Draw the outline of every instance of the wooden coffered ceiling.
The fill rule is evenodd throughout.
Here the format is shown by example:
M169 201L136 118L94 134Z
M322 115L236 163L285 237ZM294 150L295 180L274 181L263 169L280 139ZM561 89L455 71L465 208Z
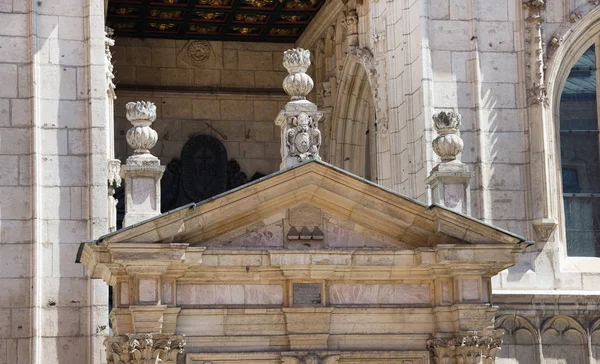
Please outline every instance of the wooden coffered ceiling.
M116 35L123 37L152 38L220 40L273 42L294 42L300 35L326 0L108 0L107 25L114 29Z

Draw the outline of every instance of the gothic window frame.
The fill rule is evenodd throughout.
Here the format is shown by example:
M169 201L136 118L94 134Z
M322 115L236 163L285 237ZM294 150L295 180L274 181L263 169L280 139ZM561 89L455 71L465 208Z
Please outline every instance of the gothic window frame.
M600 258L600 249L596 249L596 256L580 256L568 255L567 240L567 226L564 197L578 197L572 192L564 192L563 173L563 168L570 168L580 171L582 166L577 163L573 164L563 165L562 156L561 124L560 111L562 93L572 68L591 46L595 46L595 54L596 68L600 63L600 17L596 17L594 26L589 26L583 36L570 33L570 39L574 39L573 44L562 52L563 58L554 53L555 59L551 60L557 65L558 71L554 78L554 84L549 83L554 92L550 92L551 102L551 115L554 127L554 159L557 185L557 215L559 223L559 249L561 258L579 271L600 271L598 264L598 258ZM600 146L600 73L596 71L596 90L597 127ZM581 175L581 171L576 174Z

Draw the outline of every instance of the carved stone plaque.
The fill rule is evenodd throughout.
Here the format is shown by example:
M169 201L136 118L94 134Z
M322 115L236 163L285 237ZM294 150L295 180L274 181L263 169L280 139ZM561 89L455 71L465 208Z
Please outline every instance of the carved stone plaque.
M319 305L322 303L321 290L321 283L292 283L293 299L293 305Z

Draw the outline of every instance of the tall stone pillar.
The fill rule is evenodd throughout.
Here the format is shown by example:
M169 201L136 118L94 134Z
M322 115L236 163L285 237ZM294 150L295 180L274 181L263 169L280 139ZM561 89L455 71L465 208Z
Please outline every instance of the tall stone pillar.
M310 64L310 51L300 48L284 51L283 64L290 74L283 80L283 88L291 97L291 101L287 103L275 120L276 125L281 126L281 147L282 163L279 169L286 169L298 165L303 162L311 160L320 160L319 151L321 144L321 133L318 127L318 122L322 116L316 105L306 99L306 95L311 91L314 85L313 80L306 72Z
M125 207L126 211L123 223L124 227L129 226L161 214L160 197L160 180L164 171L165 167L160 165L160 160L148 151L155 145L158 139L158 134L150 127L156 118L156 106L151 102L140 102L131 102L126 105L127 119L134 125L126 134L127 143L134 149L134 154L127 159L126 164L121 167L121 174L125 183Z
M430 176L426 179L426 183L430 185L432 192L432 202L460 213L470 215L470 185L471 173L467 165L458 160L457 156L461 151L463 147L463 142L458 133L461 122L461 115L455 112L452 111L448 112L441 112L433 116L434 127L439 135L432 143L434 151L441 158L441 162L432 169Z

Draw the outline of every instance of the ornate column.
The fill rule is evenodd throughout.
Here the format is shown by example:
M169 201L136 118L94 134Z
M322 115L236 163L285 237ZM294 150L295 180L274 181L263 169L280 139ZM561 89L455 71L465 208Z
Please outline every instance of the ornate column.
M532 224L537 236L537 241L547 241L555 230L558 222L553 217L552 200L556 191L550 175L549 167L550 163L549 158L550 147L546 137L552 133L547 124L546 109L548 105L544 76L545 70L542 34L542 25L544 21L542 14L546 6L545 0L525 0L522 5L526 14L525 23L525 34L526 76L530 147L530 163L532 203Z
M281 126L281 147L282 163L279 169L286 169L310 160L320 160L319 151L321 144L321 133L317 126L323 114L317 110L317 106L306 99L306 95L311 91L314 85L313 80L306 72L310 64L310 51L299 48L284 51L283 64L290 74L283 80L283 88L291 97L291 101L287 103L275 120L276 125Z
M463 142L458 133L461 122L461 115L453 111L448 112L441 112L433 116L434 127L438 134L437 138L432 142L433 150L441 159L441 163L434 167L425 182L430 185L432 192L432 202L463 214L470 215L470 185L471 173L467 165L458 160L457 156L462 150L463 146Z
M125 206L126 212L123 223L124 227L129 226L161 214L160 199L160 180L164 171L165 167L160 165L160 160L148 151L155 145L158 139L158 134L150 127L156 118L156 106L151 102L140 102L131 102L126 105L127 119L134 125L126 134L127 143L134 149L134 154L127 159L126 164L121 167L121 174L125 181Z

